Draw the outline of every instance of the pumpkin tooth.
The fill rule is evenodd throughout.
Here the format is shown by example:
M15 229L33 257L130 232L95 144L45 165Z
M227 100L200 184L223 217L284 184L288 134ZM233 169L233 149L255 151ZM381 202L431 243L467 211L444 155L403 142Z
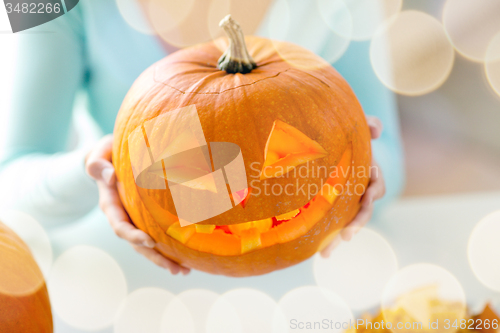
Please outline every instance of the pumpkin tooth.
M173 238L184 244L191 238L196 231L195 225L190 225L182 227L181 227L179 222L176 222L170 226L167 231L167 234Z
M256 221L252 221L252 223L253 227L257 228L257 230L261 233L265 232L272 228L272 224L273 224L272 218L269 218L265 219Z
M197 233L203 233L210 234L214 231L216 226L214 225L205 225L195 224L195 228Z
M325 183L322 188L321 194L332 206L336 198L340 195L340 191L339 191L333 186L327 183Z
M245 231L253 228L257 229L260 233L268 231L272 226L272 217L267 219L247 222L238 224L230 225L228 227L229 229L233 234L240 235Z
M260 247L261 245L261 237L260 233L257 228L252 228L242 232L241 237L241 253L245 253L251 251Z
M275 217L277 221L289 220L293 218L299 214L300 213L300 209L296 209L296 210L291 211L287 213L279 215Z
M247 230L251 228L251 222L245 222L247 223L242 223L238 224L228 225L229 230L234 234L239 235L241 235L243 231Z

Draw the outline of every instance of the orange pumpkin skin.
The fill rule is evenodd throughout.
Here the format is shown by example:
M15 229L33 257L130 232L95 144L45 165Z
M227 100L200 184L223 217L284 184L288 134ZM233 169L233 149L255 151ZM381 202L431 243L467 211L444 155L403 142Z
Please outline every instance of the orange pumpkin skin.
M170 237L167 231L175 220L173 204L169 190L147 190L136 186L130 160L128 136L146 121L172 110L195 104L207 142L233 142L241 148L249 185L253 179L252 190L264 188L265 183L283 186L292 181L299 185L323 184L327 177L305 178L276 178L259 181L259 171L251 166L252 162L264 163L266 144L276 119L292 126L322 146L329 155L311 162L312 167L337 167L345 151L351 151L351 167L362 168L367 172L348 174L348 182L366 188L369 181L369 169L371 158L370 133L360 104L346 81L325 60L298 46L257 37L245 37L249 52L257 64L257 68L247 74L229 74L217 68L217 61L228 42L225 38L176 52L153 65L138 78L125 98L116 120L112 160L116 170L119 194L125 208L136 226L153 237L158 244L156 249L165 256L185 266L211 273L232 276L259 275L296 264L310 257L319 250L357 214L362 193L346 194L340 196L318 222L306 228L296 237L279 235L265 247L266 242L274 237L271 232L262 237L263 246L247 253L235 254L230 251L231 242L227 242L227 254L215 254L202 248L218 245L200 244L197 248ZM312 198L311 194L298 193L293 196L250 196L244 207L239 205L224 213L199 223L223 226L264 219L282 214L306 205ZM224 236L218 233L217 239L222 245ZM201 243L204 236L196 235Z
M0 222L0 273L0 317L0 332L19 333L31 333L35 332L46 333L53 332L53 325L51 309L47 289L41 272L25 243L10 229Z

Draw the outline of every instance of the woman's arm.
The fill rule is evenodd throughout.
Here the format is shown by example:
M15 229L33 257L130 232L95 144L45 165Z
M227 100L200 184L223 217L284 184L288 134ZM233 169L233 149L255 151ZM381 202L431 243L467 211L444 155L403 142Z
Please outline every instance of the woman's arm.
M66 152L72 117L73 104L77 90L82 87L85 75L84 37L82 32L80 12L75 8L67 14L52 21L23 33L19 33L12 101L6 127L6 139L0 152L0 201L3 207L21 210L32 215L46 226L52 225L81 217L96 205L98 199L96 186L84 172L84 152Z

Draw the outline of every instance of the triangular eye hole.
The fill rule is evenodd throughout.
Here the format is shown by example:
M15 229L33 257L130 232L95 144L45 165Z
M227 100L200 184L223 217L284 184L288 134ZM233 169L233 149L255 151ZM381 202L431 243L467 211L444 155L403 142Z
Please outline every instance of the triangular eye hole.
M274 123L265 148L264 164L260 178L261 180L265 179L278 177L289 172L299 165L306 163L313 160L327 156L326 150L318 143L294 127L277 119Z

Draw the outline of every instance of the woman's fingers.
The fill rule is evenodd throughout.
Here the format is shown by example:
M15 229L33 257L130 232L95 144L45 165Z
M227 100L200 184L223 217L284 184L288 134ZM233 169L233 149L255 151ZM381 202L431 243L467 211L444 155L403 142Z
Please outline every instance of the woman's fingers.
M106 216L112 228L117 236L131 243L134 249L159 266L169 270L173 274L177 274L180 272L185 275L189 273L190 269L179 265L163 256L154 249L155 245L155 241L148 235L144 232L136 228L132 223L121 202L116 186L116 179L114 167L111 162L112 142L112 136L108 135L99 141L95 148L86 156L86 171L96 182L98 186L99 196L99 206Z
M99 197L99 204L101 209L107 217L112 228L117 236L138 246L144 246L152 249L155 245L154 240L149 235L133 226L128 215L124 209L115 186L116 185L108 185L101 181L98 181Z
M123 221L113 220L115 221L110 220L111 226L117 236L135 245L150 248L155 248L155 243L153 239L143 231L138 229L129 222L127 221Z
M341 236L339 235L337 235L328 246L321 251L320 254L323 258L328 258L331 254L332 251L340 244L341 240Z
M323 250L321 252L321 256L327 258L333 249L337 247L341 240L348 241L364 226L369 222L373 214L375 201L383 197L386 191L384 177L377 163L373 159L370 171L370 181L361 201L361 207L358 213L352 222L342 230L338 236ZM366 116L366 119L369 126L371 137L374 140L380 137L383 129L382 122L376 117L370 116Z
M115 232L117 236L125 240L138 246L143 246L149 248L155 248L155 242L144 232L138 229L129 222L124 221L120 221L115 223L112 227Z
M379 176L373 179L363 197L361 204L361 208L352 222L340 232L340 234L321 252L321 256L325 258L329 257L331 251L339 245L341 240L348 241L363 227L369 222L373 214L374 208L374 201L382 197L385 192L385 187L381 173Z
M121 203L115 185L110 186L98 181L98 185L100 194L100 204L101 208L107 217L113 230L117 236L131 243L134 249L159 266L169 270L172 274L176 274L180 272L185 275L191 272L189 268L183 267L164 257L154 249L155 243L153 239L144 232L136 228L131 222Z
M86 157L86 171L91 177L97 181L102 181L109 185L113 184L115 179L114 170L111 160L112 145L113 139L111 135L106 135L108 136L103 137Z
M128 215L124 209L118 194L116 187L114 169L111 162L112 140L112 136L108 135L101 139L94 148L88 155L86 159L86 169L88 174L95 179L98 186L99 194L99 204L101 209L107 217L110 224L117 236L130 242L138 246L144 246L152 249L155 245L155 242L149 235L133 226Z
M383 125L381 121L377 117L371 116L367 116L366 118L369 126L371 135L371 139L376 139L380 137L383 129Z
M166 269L170 271L174 275L180 272L184 275L188 274L190 271L190 269L182 266L166 258L158 252L156 250L139 246L133 245L134 249L141 254L158 266Z
M115 175L115 171L113 165L108 161L104 159L100 159L90 160L90 158L86 168L88 173L94 180L103 182L107 185L114 185L116 179Z
M370 205L362 206L360 210L352 222L346 227L342 230L340 234L343 240L347 241L351 240L354 235L364 226L369 222L372 216L374 208L373 204Z
M358 213L352 222L340 232L327 247L320 252L320 255L324 258L328 258L333 250L340 244L341 240L347 241L351 240L354 235L364 226L369 222L372 216L374 208L373 204L368 205L363 205Z
M374 159L372 162L372 166L370 169L370 182L368 187L364 194L362 201L362 205L364 206L372 204L375 201L381 198L385 195L386 190L384 177L382 171L377 163Z
M370 168L371 176L369 186L365 192L361 201L361 208L360 210L354 219L341 233L342 239L348 241L364 226L369 222L373 214L374 208L374 202L384 196L386 191L384 177L377 163L373 160L371 170Z

